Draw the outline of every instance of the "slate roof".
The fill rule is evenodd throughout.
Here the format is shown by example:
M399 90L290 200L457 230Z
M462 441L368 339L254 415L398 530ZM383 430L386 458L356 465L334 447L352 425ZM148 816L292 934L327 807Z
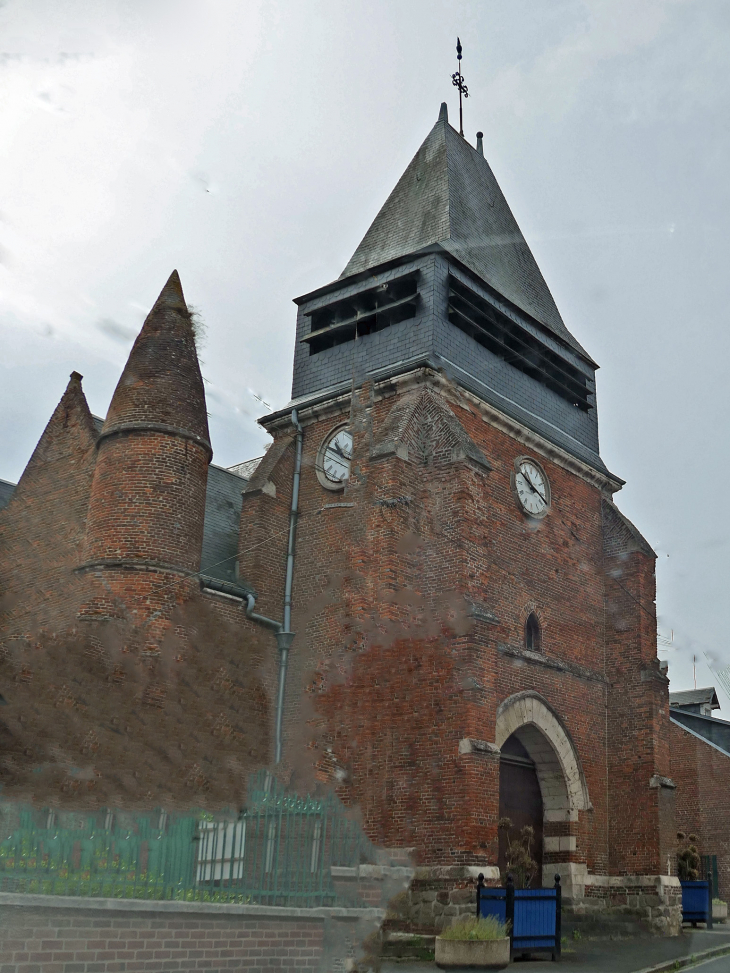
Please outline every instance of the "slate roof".
M4 509L9 502L16 485L4 480L0 480L0 510Z
M715 717L705 716L676 708L671 708L670 713L671 722L698 738L730 757L730 723Z
M263 458L263 455L232 466L227 468L228 471L246 479L250 479Z
M721 708L719 702L714 686L705 688L671 693L669 695L670 706L674 706L678 707L692 705L711 704L713 709Z
M486 159L449 125L446 107L443 103L439 118L378 214L341 275L342 279L423 249L438 247L450 253L496 291L534 319L593 364L587 353L567 329L544 279Z
M242 492L248 480L228 470L211 464L208 468L208 475L205 510L204 532L201 561L201 574L204 578L211 578L234 585L238 583L235 574L236 557L238 552L239 525L242 506Z

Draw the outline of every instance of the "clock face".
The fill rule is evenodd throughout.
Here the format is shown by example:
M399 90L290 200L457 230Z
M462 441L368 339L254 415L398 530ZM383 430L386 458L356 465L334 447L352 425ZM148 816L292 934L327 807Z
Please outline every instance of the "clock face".
M547 513L550 503L550 488L546 475L536 463L529 459L521 459L516 465L516 472L514 476L514 487L520 505L526 513L534 517L542 517Z
M343 428L334 433L326 443L323 453L322 466L324 475L331 484L343 484L349 477L353 442L352 435L349 430Z

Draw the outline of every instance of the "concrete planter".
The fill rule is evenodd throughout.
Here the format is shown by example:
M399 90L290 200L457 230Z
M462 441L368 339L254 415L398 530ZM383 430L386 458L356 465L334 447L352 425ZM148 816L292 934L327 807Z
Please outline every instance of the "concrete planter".
M510 959L510 941L509 937L491 941L469 940L445 940L438 936L435 940L435 961L437 966L444 969L459 968L466 968L488 970L502 969L508 966Z
M728 913L728 907L727 903L717 903L713 902L712 907L712 914L713 920L721 922L726 922Z

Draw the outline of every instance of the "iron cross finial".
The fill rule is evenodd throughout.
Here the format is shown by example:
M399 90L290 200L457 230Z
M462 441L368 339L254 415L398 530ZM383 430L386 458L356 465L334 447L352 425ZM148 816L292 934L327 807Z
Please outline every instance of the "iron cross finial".
M460 134L463 138L463 121L462 98L468 98L468 89L460 70L462 57L462 45L458 36L456 48L457 54L457 71L452 76L452 84L458 89L459 93L460 123Z

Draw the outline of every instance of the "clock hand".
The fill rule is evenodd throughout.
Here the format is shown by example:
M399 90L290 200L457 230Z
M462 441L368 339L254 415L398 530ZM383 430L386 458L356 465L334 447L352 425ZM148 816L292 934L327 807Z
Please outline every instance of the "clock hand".
M346 455L339 445L335 442L331 442L329 445L328 450L334 453L345 460L349 460L351 458Z
M545 497L541 491L533 484L531 479L524 470L520 470L520 471L530 487L533 491L538 494L542 501L547 505L547 501Z

